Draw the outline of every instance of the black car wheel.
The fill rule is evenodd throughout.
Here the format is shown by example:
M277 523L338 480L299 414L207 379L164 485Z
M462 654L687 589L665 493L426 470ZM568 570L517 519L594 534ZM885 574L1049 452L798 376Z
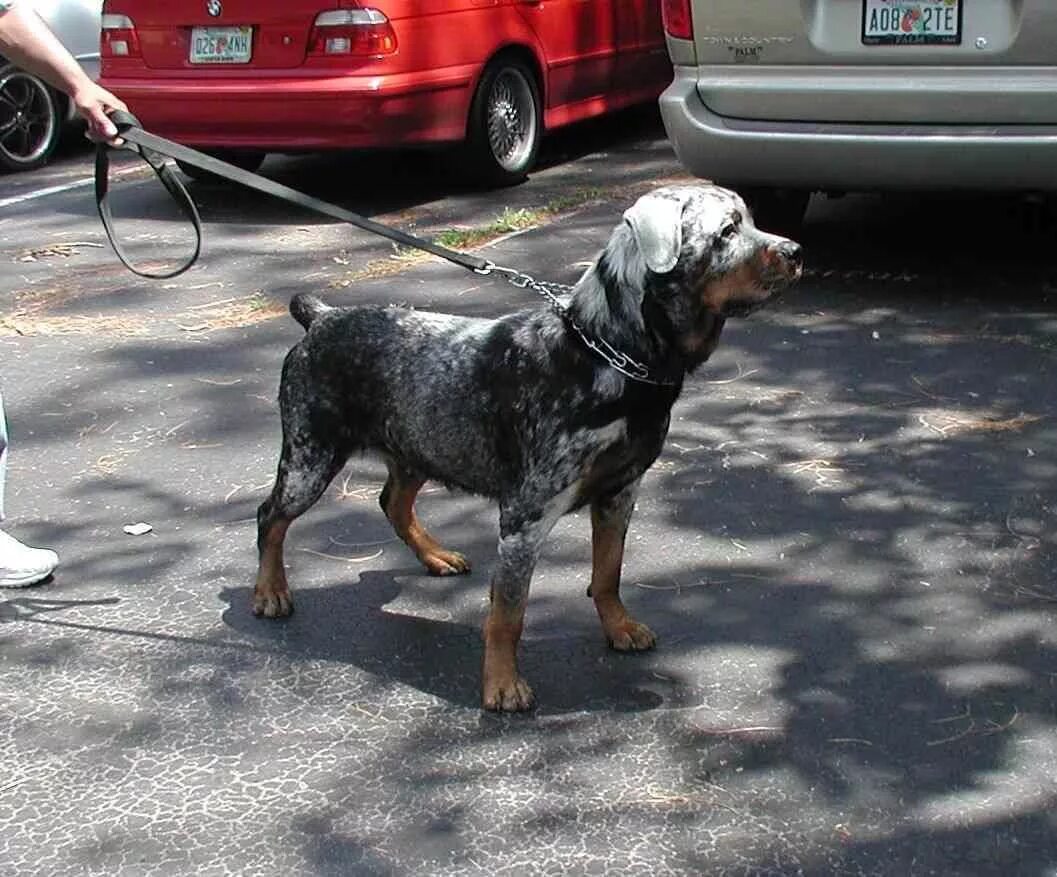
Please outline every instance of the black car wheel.
M468 127L467 154L467 169L474 179L485 184L498 186L511 185L523 181L536 160L542 133L539 89L533 72L520 60L514 57L500 57L491 62L484 72L472 102Z
M12 65L0 66L0 167L13 171L33 169L44 165L57 146L62 129L61 104L55 93L40 79Z

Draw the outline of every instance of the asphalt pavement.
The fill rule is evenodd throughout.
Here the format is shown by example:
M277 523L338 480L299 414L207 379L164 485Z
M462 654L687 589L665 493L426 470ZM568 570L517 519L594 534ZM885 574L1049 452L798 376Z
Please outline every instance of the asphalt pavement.
M374 459L354 460L286 540L297 613L285 622L251 616L256 507L271 486L280 438L275 399L282 356L302 331L284 312L290 294L312 288L331 303L399 302L463 314L491 315L532 302L529 294L442 263L395 257L390 245L249 193L195 184L208 227L203 262L178 280L148 283L126 272L105 247L86 187L21 201L0 211L0 346L12 444L7 528L24 541L57 549L64 561L52 583L0 596L0 873L13 875L696 874L1057 875L1057 543L1055 537L1057 274L1047 219L1005 198L851 198L814 204L803 236L808 276L773 308L728 326L713 360L686 383L663 455L647 476L629 536L623 586L630 609L659 635L655 652L628 656L607 650L589 599L589 520L567 517L550 538L533 582L521 662L540 704L531 716L499 717L479 711L480 632L498 526L490 503L438 489L423 493L419 512L437 536L475 561L471 576L433 580L394 536L376 504L385 469ZM526 185L494 194L460 190L439 161L387 156L270 161L265 170L285 182L419 232L486 227L506 210L540 215L544 224L483 245L481 254L550 280L570 282L601 246L636 193L683 173L651 120L559 139L545 168ZM148 176L128 170L114 199L136 257L155 262L173 257L188 239ZM153 527L140 537L122 531L137 521ZM0 177L0 201L16 190Z

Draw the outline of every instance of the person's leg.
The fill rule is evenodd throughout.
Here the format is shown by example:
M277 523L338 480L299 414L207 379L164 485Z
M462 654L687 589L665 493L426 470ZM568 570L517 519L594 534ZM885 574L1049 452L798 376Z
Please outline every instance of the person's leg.
M0 587L23 587L35 584L47 578L51 575L58 563L58 557L53 551L26 546L5 532L0 531ZM2 394L0 394L0 520L4 519L4 488L6 480L6 469L8 445L6 418L4 411Z
M4 507L4 488L6 480L6 471L8 442L6 418L3 403L2 391L0 393L0 521L4 520L5 516Z

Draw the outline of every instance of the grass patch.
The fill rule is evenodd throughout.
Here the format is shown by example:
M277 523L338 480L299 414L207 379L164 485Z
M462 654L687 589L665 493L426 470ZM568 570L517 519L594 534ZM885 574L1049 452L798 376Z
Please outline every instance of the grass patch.
M441 230L434 234L432 240L439 245L458 250L466 250L478 247L507 235L539 227L560 216L568 214L586 206L637 197L658 186L691 182L693 178L683 173L675 176L641 181L631 185L606 187L590 186L575 188L551 199L538 208L505 209L494 220L481 226ZM346 288L360 281L379 279L400 274L407 269L436 257L413 248L397 247L389 257L368 262L364 267L330 283L331 288Z
M539 208L504 209L498 217L487 225L466 229L451 229L442 231L433 238L436 243L453 249L463 249L475 247L507 234L523 231L540 226L557 216L604 199L605 191L597 187L583 187L552 199Z
M434 242L446 247L460 249L470 248L503 235L532 228L542 223L545 217L543 211L525 209L513 210L506 208L492 223L481 227L466 229L451 229L440 232L434 238Z
M584 187L553 199L545 205L544 210L553 215L570 211L586 205L604 200L607 195L606 189L598 187Z

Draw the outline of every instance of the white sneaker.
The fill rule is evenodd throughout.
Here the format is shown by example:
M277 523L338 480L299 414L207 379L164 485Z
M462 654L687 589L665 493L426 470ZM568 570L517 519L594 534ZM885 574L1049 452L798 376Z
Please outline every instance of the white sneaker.
M19 588L35 584L49 577L58 565L59 559L54 551L29 547L3 531L0 531L0 587Z

